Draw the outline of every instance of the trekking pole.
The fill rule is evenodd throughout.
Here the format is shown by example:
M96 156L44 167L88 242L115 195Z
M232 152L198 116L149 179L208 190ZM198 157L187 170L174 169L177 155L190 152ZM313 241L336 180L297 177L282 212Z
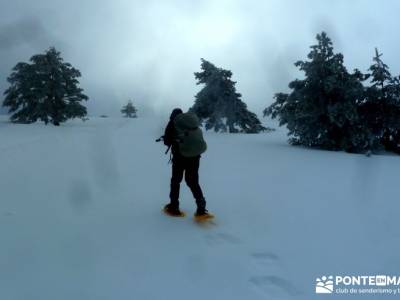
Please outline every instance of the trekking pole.
M159 137L161 138L156 139L155 143L156 142L160 142L164 140L164 136ZM168 154L169 150L171 149L171 145L170 144L165 152L165 154Z

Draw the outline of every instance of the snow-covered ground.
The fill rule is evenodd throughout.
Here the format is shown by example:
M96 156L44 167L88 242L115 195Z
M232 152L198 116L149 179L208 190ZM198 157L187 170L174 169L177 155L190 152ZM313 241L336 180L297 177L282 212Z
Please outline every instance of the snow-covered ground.
M93 300L152 299L338 299L345 297L358 300L357 296L315 295L315 278L325 275L399 275L400 258L399 213L400 186L399 182L400 158L393 155L367 156L305 149L287 145L284 129L257 135L204 134L210 148L201 160L200 179L210 210L217 215L215 225L201 226L194 223L191 216L195 209L194 201L187 187L182 185L181 206L189 215L183 219L174 219L161 214L161 208L168 200L170 169L164 146L153 141L162 134L166 121L155 118L139 119L93 119L86 122L71 121L58 128L41 124L25 125L11 124L2 119L0 126L0 300ZM394 296L370 295L359 299L387 299Z

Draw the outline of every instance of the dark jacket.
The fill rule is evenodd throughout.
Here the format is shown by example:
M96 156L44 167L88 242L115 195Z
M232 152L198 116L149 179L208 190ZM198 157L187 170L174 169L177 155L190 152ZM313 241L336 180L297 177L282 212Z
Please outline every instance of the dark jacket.
M171 147L172 154L175 156L180 155L179 153L176 129L175 130L174 120L176 116L182 113L181 109L178 108L173 110L171 114L169 123L168 123L163 137L164 143L166 146Z
M176 130L174 124L172 120L170 120L165 130L164 137L163 139L166 146L171 147L171 151L173 155L179 154L178 153L178 145L176 140Z

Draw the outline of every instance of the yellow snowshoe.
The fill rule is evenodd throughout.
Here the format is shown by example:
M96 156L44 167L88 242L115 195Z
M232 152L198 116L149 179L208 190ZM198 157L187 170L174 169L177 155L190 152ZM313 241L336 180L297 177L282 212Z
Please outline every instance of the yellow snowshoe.
M206 210L202 212L199 212L199 211L194 214L194 220L197 222L201 223L214 219L214 215L210 213Z

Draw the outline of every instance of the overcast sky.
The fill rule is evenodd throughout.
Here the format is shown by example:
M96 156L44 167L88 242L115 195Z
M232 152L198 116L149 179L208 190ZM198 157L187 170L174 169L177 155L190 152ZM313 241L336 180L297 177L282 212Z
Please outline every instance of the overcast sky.
M156 1L112 0L0 0L0 91L2 95L7 85L6 79L16 62L27 61L34 54L41 53L52 45L61 51L64 59L82 72L81 85L90 99L88 103L90 115L107 114L118 114L121 105L131 98L141 110L163 112L177 106L187 109L191 106L199 89L192 74L200 69L200 58L204 58L219 66L233 71L233 78L237 82L237 88L252 111L260 114L263 108L272 102L273 93L287 90L287 83L300 75L293 64L296 60L305 58L310 46L315 43L315 34L325 30L333 40L336 51L344 53L346 66L351 70L356 67L364 71L369 67L376 46L384 54L383 59L390 67L393 74L400 74L400 23L399 18L400 0L272 0L162 0Z

